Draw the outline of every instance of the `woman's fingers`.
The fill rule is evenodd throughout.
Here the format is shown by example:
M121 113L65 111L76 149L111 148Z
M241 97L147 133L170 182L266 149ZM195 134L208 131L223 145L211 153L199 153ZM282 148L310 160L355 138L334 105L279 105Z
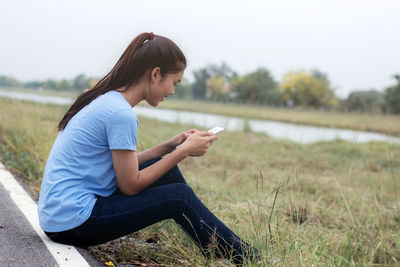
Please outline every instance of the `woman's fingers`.
M199 131L195 129L189 129L191 130L187 130L181 133L180 135L183 136L183 141L185 140L191 135Z
M196 129L189 129L191 130L187 130L186 133L192 134L198 132L200 132Z
M212 136L214 135L210 132L206 131L202 131L197 133L201 136Z
M214 141L218 139L217 135L213 135L215 134L212 135L209 137L211 141Z
M191 156L201 156L206 153L206 152L210 146L218 137L215 135L207 131L198 131L194 129L190 130L189 129L186 133L191 132L193 133L188 136L184 142L184 146L188 148Z

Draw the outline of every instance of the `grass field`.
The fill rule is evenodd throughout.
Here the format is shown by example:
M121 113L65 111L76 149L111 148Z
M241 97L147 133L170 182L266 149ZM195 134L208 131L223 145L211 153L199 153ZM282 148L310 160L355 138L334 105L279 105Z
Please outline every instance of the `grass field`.
M203 202L224 222L241 237L264 252L264 265L285 266L381 266L400 265L400 146L377 142L362 144L355 144L337 141L303 145L290 142L274 140L260 134L245 132L223 132L203 158L188 158L181 162L180 167L186 179ZM56 136L56 125L68 107L35 104L0 98L0 160L15 173L19 174L32 188L32 194L37 196L46 160ZM119 264L157 263L161 266L226 266L227 262L203 258L194 244L172 221L165 221L118 240L90 248L91 252L104 262ZM170 124L140 117L138 151L148 148L190 127L185 125Z

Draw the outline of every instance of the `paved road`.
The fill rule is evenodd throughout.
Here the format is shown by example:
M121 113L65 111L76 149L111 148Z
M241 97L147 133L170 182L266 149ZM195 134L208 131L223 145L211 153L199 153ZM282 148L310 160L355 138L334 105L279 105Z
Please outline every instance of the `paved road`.
M10 192L6 190L0 180L0 266L59 266L59 265L44 243L20 209L14 202L10 196ZM98 261L84 249L78 249L79 252L85 259L90 266L105 266L100 262ZM62 264L62 266L72 266L67 261ZM0 174L0 179L4 179L3 178ZM0 162L0 168L2 167Z
M58 266L57 263L41 239L36 233L25 217L10 197L8 192L4 188L2 184L0 184L0 248L0 266Z

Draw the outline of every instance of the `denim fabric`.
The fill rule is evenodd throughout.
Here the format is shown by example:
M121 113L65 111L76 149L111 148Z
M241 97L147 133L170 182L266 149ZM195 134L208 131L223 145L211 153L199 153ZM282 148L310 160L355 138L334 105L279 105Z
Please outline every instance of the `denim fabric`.
M192 239L201 249L204 255L208 256L212 250L216 257L231 257L237 262L241 261L242 256L251 258L259 256L259 252L237 236L206 207L202 203L193 191L187 184L178 167L176 166L150 186L134 196L124 195L118 190L108 197L98 197L90 218L83 224L73 229L55 233L46 233L52 241L83 247L103 243L134 232L166 219L173 219ZM155 159L140 165L139 169L143 169L159 160Z

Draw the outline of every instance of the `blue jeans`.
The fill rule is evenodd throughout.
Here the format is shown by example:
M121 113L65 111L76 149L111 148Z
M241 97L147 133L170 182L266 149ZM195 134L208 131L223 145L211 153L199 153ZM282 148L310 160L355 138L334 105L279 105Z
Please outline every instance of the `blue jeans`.
M50 239L57 242L82 247L94 245L106 242L134 232L166 219L173 219L192 239L201 249L204 256L209 256L211 252L217 257L232 257L236 263L240 263L243 256L251 259L259 257L259 252L237 236L206 207L187 184L178 167L175 166L160 179L139 193L133 196L123 195L118 188L111 196L105 197L97 196L97 200L89 219L81 225L73 229L61 232L51 233L46 232ZM159 160L155 159L139 165L139 169L143 169Z

